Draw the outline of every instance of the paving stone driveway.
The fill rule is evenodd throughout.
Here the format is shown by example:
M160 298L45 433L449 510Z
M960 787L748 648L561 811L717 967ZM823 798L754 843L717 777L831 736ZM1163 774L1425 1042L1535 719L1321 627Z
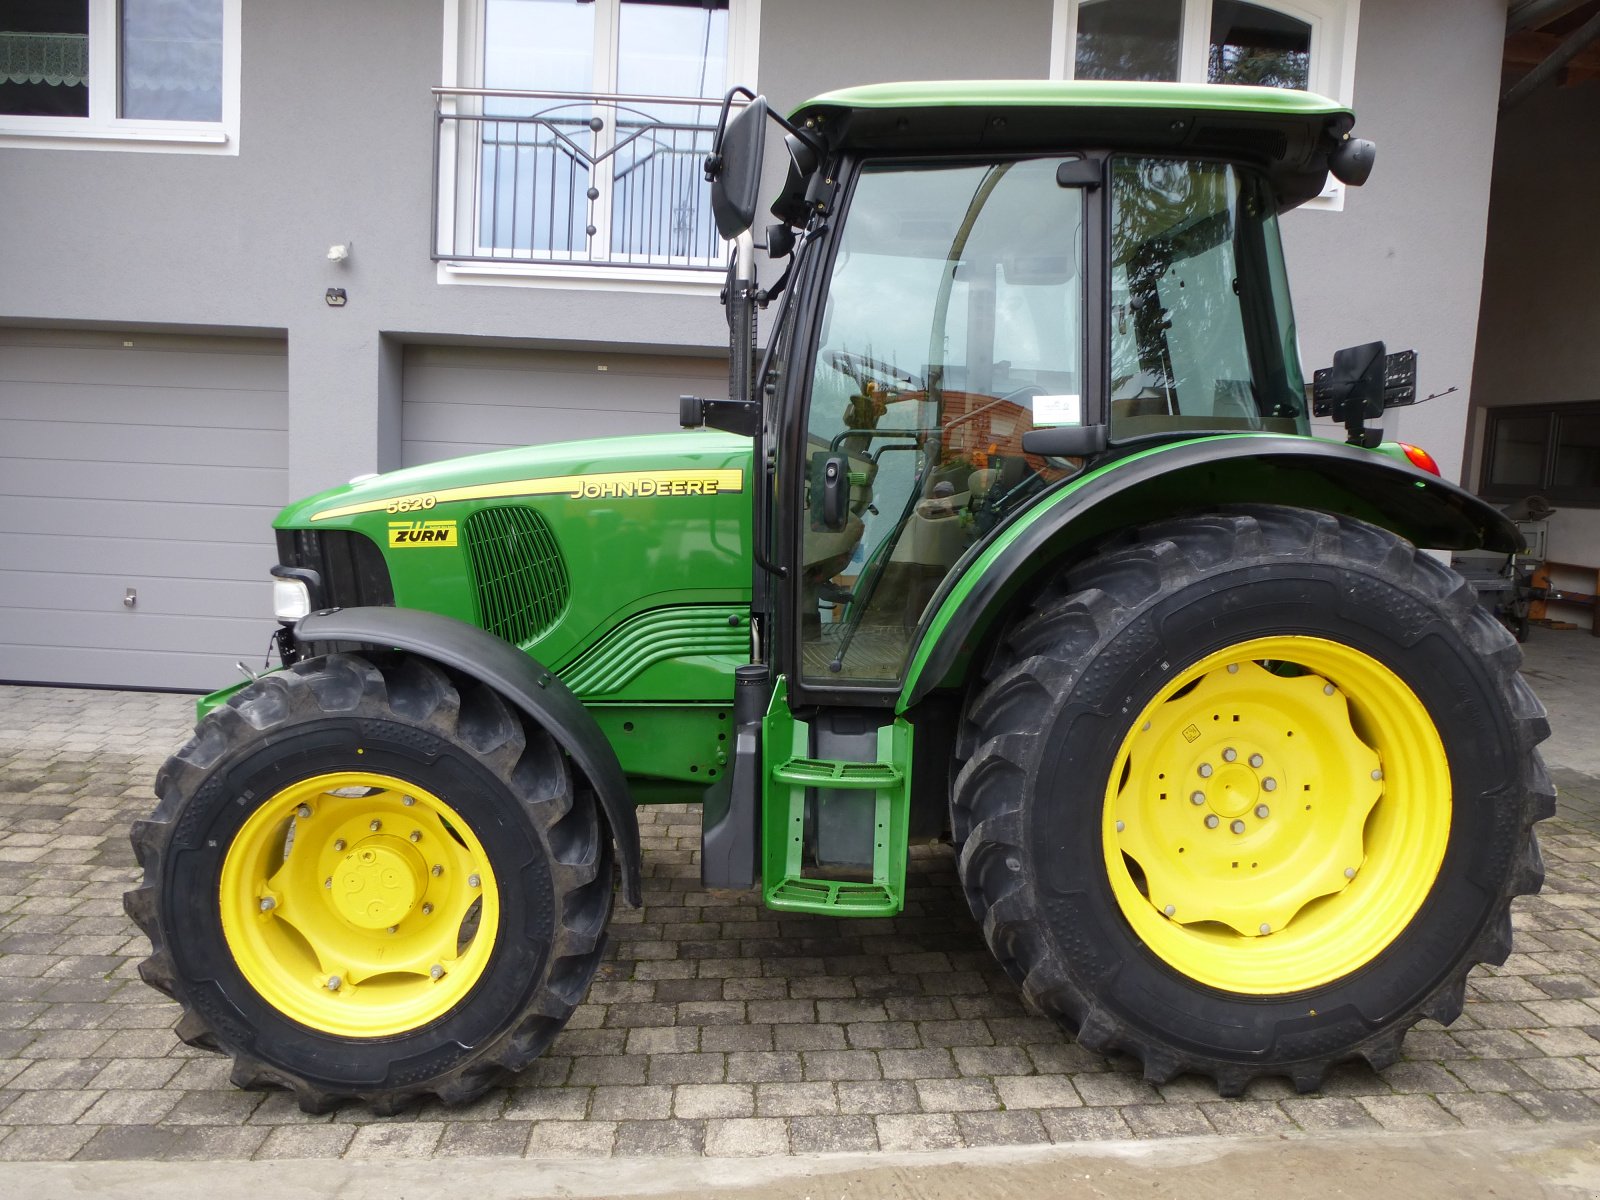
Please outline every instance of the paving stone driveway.
M187 733L189 696L0 686L0 1160L511 1156L588 1159L646 1155L752 1156L1293 1131L1483 1129L1551 1122L1600 1122L1600 777L1556 767L1560 814L1540 828L1549 875L1543 895L1517 902L1517 950L1504 966L1474 973L1464 1016L1448 1031L1426 1021L1408 1037L1405 1060L1378 1076L1362 1067L1340 1070L1319 1095L1296 1096L1284 1081L1258 1082L1244 1100L1219 1101L1209 1083L1186 1077L1160 1089L1141 1081L1134 1064L1082 1052L1050 1022L1027 1015L983 944L958 890L948 847L915 849L906 912L895 920L831 921L772 914L750 898L703 892L692 857L699 840L695 810L644 810L645 908L616 911L611 952L589 997L547 1056L517 1080L463 1109L432 1106L382 1120L355 1108L308 1118L282 1093L244 1093L229 1086L225 1060L181 1045L171 1032L177 1008L138 981L135 965L148 946L121 911L121 894L136 875L126 829L151 807L150 783L162 758Z

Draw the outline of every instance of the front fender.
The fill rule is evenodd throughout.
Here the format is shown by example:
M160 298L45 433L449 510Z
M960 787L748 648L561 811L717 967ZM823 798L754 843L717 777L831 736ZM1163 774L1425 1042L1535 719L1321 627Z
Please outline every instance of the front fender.
M1453 550L1483 548L1510 553L1522 547L1516 526L1494 507L1458 486L1380 453L1340 443L1300 437L1254 434L1204 438L1167 445L1114 461L1043 495L950 573L928 607L897 708L903 712L938 687L960 684L969 656L1028 585L1114 531L1230 503L1272 503L1355 517L1393 531L1422 547Z
M462 620L422 610L390 607L360 607L319 611L302 618L294 628L299 642L353 642L406 650L477 679L513 703L548 732L566 752L594 790L611 827L621 867L623 897L636 908L642 901L642 870L639 827L626 780L615 753L592 716L563 682L541 663L500 638Z

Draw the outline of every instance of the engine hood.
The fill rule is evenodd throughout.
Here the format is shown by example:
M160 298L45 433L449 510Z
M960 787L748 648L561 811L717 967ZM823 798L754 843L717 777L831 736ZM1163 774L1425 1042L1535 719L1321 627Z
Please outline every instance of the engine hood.
M276 529L335 527L360 514L421 512L450 501L542 496L609 497L696 495L714 491L739 491L751 444L749 439L706 429L677 433L619 437L513 448L402 469L336 487L287 505L273 522Z

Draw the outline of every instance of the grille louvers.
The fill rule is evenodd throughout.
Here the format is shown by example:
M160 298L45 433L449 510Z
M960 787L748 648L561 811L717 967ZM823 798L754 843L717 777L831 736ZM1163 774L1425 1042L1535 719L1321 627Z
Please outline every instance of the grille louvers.
M544 634L557 622L566 606L570 591L568 574L561 552L546 521L532 509L513 506L484 508L468 517L463 524L467 553L479 601L482 627L513 643L526 643Z

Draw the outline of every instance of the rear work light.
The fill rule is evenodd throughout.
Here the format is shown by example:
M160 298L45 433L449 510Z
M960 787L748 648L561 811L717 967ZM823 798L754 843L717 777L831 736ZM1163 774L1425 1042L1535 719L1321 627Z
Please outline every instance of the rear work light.
M1440 476L1441 472L1437 463L1431 454L1420 447L1400 441L1399 445L1408 460L1415 466L1436 476Z

